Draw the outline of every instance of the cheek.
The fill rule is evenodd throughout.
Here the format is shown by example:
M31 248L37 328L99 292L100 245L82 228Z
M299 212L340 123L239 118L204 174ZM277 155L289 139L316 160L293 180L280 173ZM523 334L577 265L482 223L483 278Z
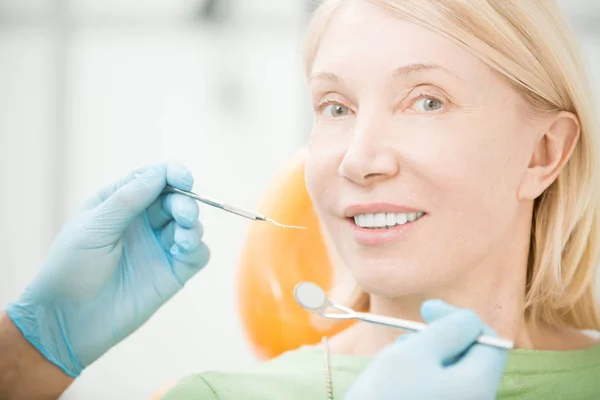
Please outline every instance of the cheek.
M335 206L335 202L339 197L339 191L340 179L338 175L338 169L343 159L348 135L344 134L345 130L334 127L323 126L321 125L315 125L310 141L305 173L306 187L315 207L319 211Z
M404 143L405 153L405 168L412 169L417 178L428 182L441 191L460 191L470 187L472 193L511 190L515 192L527 162L523 154L523 138L522 129L514 123L506 123L497 117L495 121L491 115L472 114L458 116L415 127L409 141Z
M315 208L319 214L323 215L322 211L332 207L336 198L335 194L339 192L338 186L337 171L339 162L331 153L327 148L322 148L311 143L305 167L305 178L307 190Z
M449 192L456 192L466 196L472 197L476 200L483 200L487 197L509 192L516 189L515 185L517 176L517 170L510 155L497 146L485 145L481 147L461 146L456 143L451 143L444 152L429 155L428 159L424 161L428 163L429 167L423 174L432 181L433 187L440 191Z
M305 181L307 190L315 207L318 207L319 201L322 196L323 187L319 179L321 169L323 169L318 159L315 159L314 154L310 153L306 161L305 170Z
M496 231L504 231L515 217L518 205L517 194L519 183L527 163L523 152L519 153L519 133L517 127L503 126L499 124L484 124L478 129L460 129L460 126L450 127L444 133L437 135L436 144L424 143L414 148L418 149L414 157L416 175L428 192L424 193L431 202L432 211L441 215L451 225L460 227L465 236L475 236Z

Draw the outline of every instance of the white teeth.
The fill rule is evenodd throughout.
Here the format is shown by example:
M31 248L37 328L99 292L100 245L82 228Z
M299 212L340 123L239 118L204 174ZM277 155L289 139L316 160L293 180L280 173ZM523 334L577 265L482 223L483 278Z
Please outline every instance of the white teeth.
M358 215L354 217L355 221L355 224L362 227L365 225L364 222L364 215Z
M395 225L396 225L396 218L395 214L389 213L387 213L386 216L386 226L391 227Z
M357 226L368 228L384 228L399 225L403 225L409 222L413 222L419 219L426 214L423 212L413 212L409 213L386 213L366 214L362 214L354 216L354 220Z
M400 225L406 224L408 220L408 218L407 214L403 213L401 214L396 214L396 223Z

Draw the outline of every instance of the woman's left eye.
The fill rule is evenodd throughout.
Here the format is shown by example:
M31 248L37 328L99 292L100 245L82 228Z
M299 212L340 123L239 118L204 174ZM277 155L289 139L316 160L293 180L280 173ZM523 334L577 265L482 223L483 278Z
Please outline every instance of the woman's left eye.
M443 102L435 98L431 97L423 97L425 98L418 99L414 104L419 110L427 112L436 111L440 109L444 106Z

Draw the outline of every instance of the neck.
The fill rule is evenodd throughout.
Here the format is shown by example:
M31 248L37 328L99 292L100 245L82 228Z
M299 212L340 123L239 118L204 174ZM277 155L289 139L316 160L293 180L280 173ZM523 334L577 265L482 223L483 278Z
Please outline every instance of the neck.
M424 301L434 298L440 299L456 307L472 310L478 314L482 320L500 336L514 341L516 346L520 348L533 348L530 329L525 319L525 280L523 271L503 269L498 275L492 276L483 269L479 275L476 271L459 286L426 294L421 294L399 298L385 298L377 296L370 296L370 313L386 315L417 321L423 321L419 311ZM384 345L393 342L398 337L398 331L371 326L374 342L380 341Z
M393 298L370 295L370 313L378 314L423 322L420 312L421 305L426 300L435 298L440 299L456 307L470 309L476 312L484 322L500 336L514 341L517 348L530 349L535 347L532 337L538 336L531 325L526 323L524 314L528 249L524 245L522 249L503 250L472 268L467 276L462 275L460 281L444 288L437 288L430 292ZM385 346L393 342L404 332L366 323L357 323L344 336L349 338L358 336L362 338L359 345L353 345L352 353L371 356ZM341 342L346 342L343 336ZM366 336L370 340L363 340Z

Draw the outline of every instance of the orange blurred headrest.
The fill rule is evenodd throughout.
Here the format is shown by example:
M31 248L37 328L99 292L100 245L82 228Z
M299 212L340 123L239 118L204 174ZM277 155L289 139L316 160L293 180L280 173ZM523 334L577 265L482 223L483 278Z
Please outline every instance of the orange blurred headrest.
M322 328L313 327L309 313L296 304L292 291L299 281L313 281L326 290L330 289L332 282L332 268L321 233L318 219L305 186L304 169L307 151L303 148L278 172L271 182L260 205L260 212L269 217L284 224L306 226L308 230L284 229L269 224L257 223L251 225L241 255L238 274L238 305L244 330L257 356L263 359L271 358L302 345L316 343L324 336L330 336L345 326Z

